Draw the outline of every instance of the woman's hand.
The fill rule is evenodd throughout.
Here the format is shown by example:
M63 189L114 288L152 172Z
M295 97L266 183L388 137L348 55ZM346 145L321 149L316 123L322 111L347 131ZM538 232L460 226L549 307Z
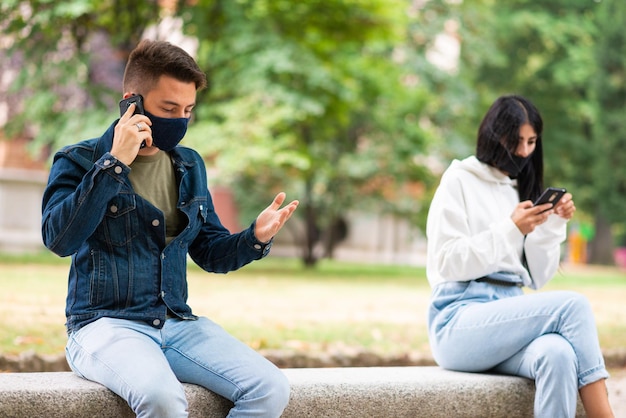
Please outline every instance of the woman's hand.
M553 205L550 203L534 206L532 201L528 200L519 203L516 207L511 217L514 222L522 234L526 235L534 231L535 227L544 223L552 213L554 213Z
M567 220L570 220L573 216L576 210L571 193L566 193L559 201L554 208L554 212L558 215Z
M550 203L534 206L530 200L519 203L511 216L513 221L521 232L526 235L534 230L536 226L543 224L551 214L555 214L567 220L572 218L576 210L571 193L566 193L555 206Z

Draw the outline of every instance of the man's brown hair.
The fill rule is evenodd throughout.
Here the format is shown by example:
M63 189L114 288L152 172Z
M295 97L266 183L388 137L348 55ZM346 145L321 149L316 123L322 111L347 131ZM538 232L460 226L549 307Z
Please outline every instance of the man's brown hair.
M141 94L145 94L154 87L163 74L184 82L194 82L197 91L207 86L206 74L201 70L193 58L181 48L164 41L142 40L131 53L124 73L123 86L124 92L131 92Z

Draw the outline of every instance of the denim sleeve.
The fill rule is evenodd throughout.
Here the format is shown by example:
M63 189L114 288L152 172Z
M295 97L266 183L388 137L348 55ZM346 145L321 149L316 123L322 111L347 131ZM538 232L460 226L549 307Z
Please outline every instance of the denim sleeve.
M209 194L209 207L203 224L197 236L189 247L189 255L196 264L206 271L218 273L226 273L237 269L255 260L261 259L269 253L273 240L267 243L259 242L254 234L255 222L248 228L238 233L232 234L223 226L214 210L213 204Z
M120 162L108 152L94 163L85 158L80 157L79 153L73 153L70 149L61 151L56 154L51 169L47 186L44 192L42 206L42 236L44 244L52 251L61 256L67 256L77 252L80 247L94 232L104 217L108 201L118 194L130 170L126 165Z

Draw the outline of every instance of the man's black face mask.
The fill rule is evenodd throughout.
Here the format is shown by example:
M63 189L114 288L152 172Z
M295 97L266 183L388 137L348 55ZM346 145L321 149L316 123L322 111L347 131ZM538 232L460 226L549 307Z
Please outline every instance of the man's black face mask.
M187 118L163 118L154 116L147 111L144 112L150 119L152 123L151 130L152 128L153 145L164 151L171 151L182 139L186 132L189 119Z

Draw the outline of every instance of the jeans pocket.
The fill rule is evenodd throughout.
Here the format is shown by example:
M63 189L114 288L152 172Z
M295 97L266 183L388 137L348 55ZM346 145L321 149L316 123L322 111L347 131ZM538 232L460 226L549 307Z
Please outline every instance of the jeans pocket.
M471 282L463 281L465 282L445 282L438 285L433 291L431 297L431 306L438 311L440 311L451 304L459 300L462 300L469 287Z
M455 310L447 308L459 301L463 299L470 286L470 282L446 282L438 285L433 291L431 296L431 300L428 311L428 324L429 332L436 331L446 324L453 317Z

